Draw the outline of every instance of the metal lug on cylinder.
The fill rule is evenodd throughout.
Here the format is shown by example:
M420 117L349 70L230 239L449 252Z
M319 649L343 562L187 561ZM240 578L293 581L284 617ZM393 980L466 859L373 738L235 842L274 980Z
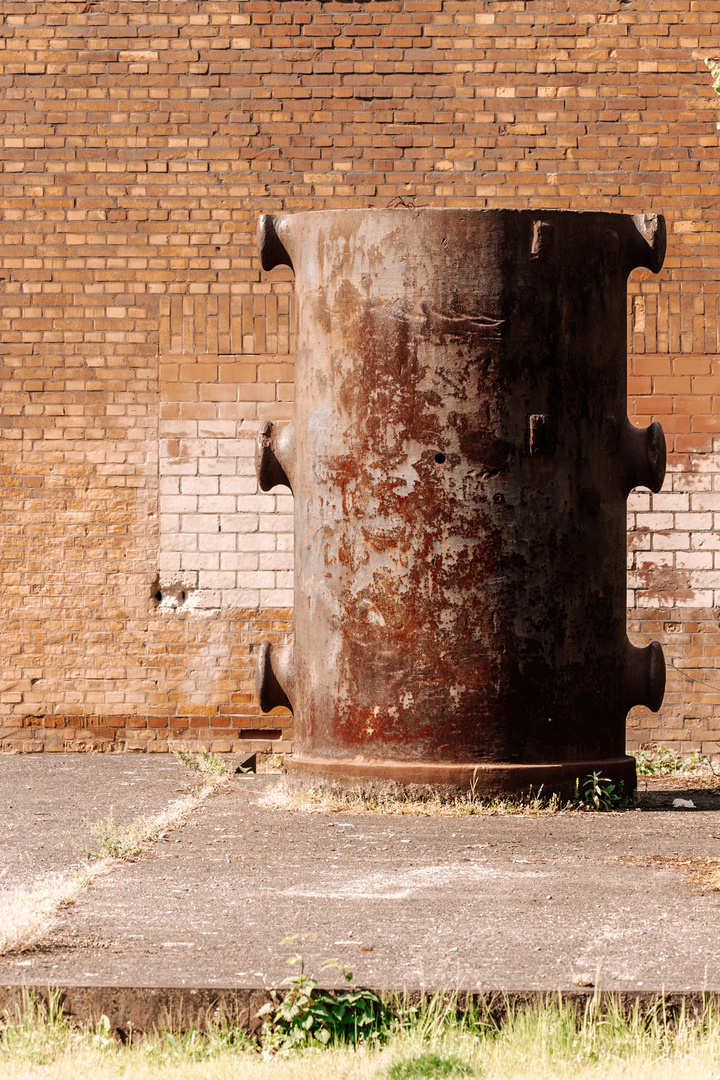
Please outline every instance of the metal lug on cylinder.
M258 653L256 676L256 686L261 712L266 713L279 706L283 706L293 712L294 680L293 645L279 646L263 642Z
M663 216L658 214L638 214L632 216L633 230L631 236L629 248L629 264L628 271L640 267L649 268L653 273L658 273L662 267L666 251L667 237L665 220Z
M625 496L635 487L645 486L655 493L660 491L665 476L666 466L666 444L662 426L655 421L646 428L637 428L626 418L621 437L622 485Z
M286 265L292 268L293 264L284 242L288 227L287 221L283 216L277 217L271 214L262 214L259 219L257 230L257 245L263 269L267 271L282 265Z
M533 232L531 250L531 258L536 259L543 255L547 254L547 251L552 241L553 231L553 227L552 223L540 220L536 220L533 224Z
M661 645L656 640L646 647L636 647L628 640L626 646L626 706L628 710L637 705L642 705L657 713L663 701L666 678L665 662Z
M269 420L262 424L257 437L255 457L256 472L260 489L266 492L277 486L286 486L292 491L292 476L295 451L294 428L291 422L279 429Z

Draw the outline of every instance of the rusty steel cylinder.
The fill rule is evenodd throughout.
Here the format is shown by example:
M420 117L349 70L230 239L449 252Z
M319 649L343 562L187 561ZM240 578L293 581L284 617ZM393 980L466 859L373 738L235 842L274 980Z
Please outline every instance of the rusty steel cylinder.
M298 312L294 419L289 426L262 425L256 460L261 489L290 486L295 504L295 645L262 645L257 661L261 710L287 704L294 712L295 750L288 767L295 782L370 789L390 786L499 793L569 789L593 772L635 787L635 762L624 750L627 710L639 703L657 712L664 694L665 668L660 644L635 648L626 634L626 498L635 485L659 491L665 472L665 439L658 423L639 430L626 417L626 279L637 266L659 272L666 248L664 219L657 215L532 210L406 209L324 211L261 217L258 242L264 269L288 265L295 273Z

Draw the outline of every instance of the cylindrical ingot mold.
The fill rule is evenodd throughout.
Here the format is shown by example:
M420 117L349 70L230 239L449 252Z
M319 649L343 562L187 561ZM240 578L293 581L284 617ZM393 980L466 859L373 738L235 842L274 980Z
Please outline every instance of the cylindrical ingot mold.
M626 406L626 277L636 266L659 271L666 247L663 217L589 212L401 208L315 212L261 217L258 240L264 269L288 264L295 272L298 313L294 421L284 428L266 422L258 440L258 474L262 490L286 483L295 499L295 647L262 646L258 659L261 709L287 704L294 711L295 747L289 770L302 782L337 782L340 786L427 785L492 793L538 788L565 790L594 771L634 788L636 764L625 752L625 714L637 703L658 710L664 693L664 661L659 643L635 648L626 635L626 497L637 484L658 492L665 472L665 439L657 422L641 430L629 423Z

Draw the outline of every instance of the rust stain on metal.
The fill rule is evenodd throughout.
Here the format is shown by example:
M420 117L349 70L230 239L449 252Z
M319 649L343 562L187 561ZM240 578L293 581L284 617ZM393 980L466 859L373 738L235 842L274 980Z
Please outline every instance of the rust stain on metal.
M634 761L625 755L625 716L634 704L659 709L665 685L661 647L633 648L625 634L625 501L638 483L659 490L665 471L665 446L659 424L636 430L626 416L625 279L636 266L661 269L665 223L657 216L552 211L400 210L318 212L260 218L259 241L264 268L286 263L295 271L298 312L295 419L283 430L265 424L258 441L258 473L262 489L285 483L295 493L295 654L262 651L260 681L263 702L291 703L295 716L294 772L313 780L437 785L507 792L540 783L564 786L596 768L634 785Z

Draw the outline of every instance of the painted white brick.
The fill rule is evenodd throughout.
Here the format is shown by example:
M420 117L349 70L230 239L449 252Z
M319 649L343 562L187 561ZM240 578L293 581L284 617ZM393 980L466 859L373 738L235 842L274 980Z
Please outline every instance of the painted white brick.
M637 490L633 490L628 497L627 506L629 512L646 512L651 510L651 497L649 493Z
M212 553L191 552L182 554L182 570L215 570L219 569L219 553Z
M720 549L720 533L713 532L707 533L693 533L691 540L693 549L701 550L708 549L713 550Z
M244 496L257 493L257 481L254 472L252 476L224 476L219 479L219 490L220 494L225 495Z
M659 513L638 513L636 517L637 528L646 528L652 531L657 531L661 530L668 531L673 529L674 525L674 519L672 514L668 513L661 514Z
M656 594L643 592L639 590L635 594L635 607L644 609L660 607L663 602Z
M235 471L234 461L228 459L224 460L214 459L203 459L198 462L197 472L201 475L211 476L234 475Z
M236 576L234 572L216 570L214 571L204 570L200 572L199 581L199 585L201 589L214 589L221 590L234 588L236 584Z
M683 472L673 476L673 490L683 490L688 492L705 491L711 491L712 487L713 475L694 472Z
M195 593L193 598L194 604L194 610L203 609L211 612L216 611L221 607L222 601L222 592L213 590L203 590ZM199 699L197 703L202 704L202 699Z
M192 439L197 437L198 432L197 421L176 418L172 419L162 419L161 431L163 440L174 439Z
M680 594L674 599L674 606L695 608L702 607L709 607L713 605L714 595L713 590L700 590L692 593L690 596L686 597Z
M258 571L249 572L237 571L237 587L242 588L248 588L273 589L275 586L275 576L273 571Z
M692 476L693 472L704 472L716 474L720 474L720 454L697 455L691 456L691 468L692 472L687 475Z
M159 527L161 534L168 535L172 535L179 532L180 522L179 515L175 514L165 514L161 513L159 516Z
M291 552L279 552L265 552L260 554L259 561L259 565L261 569L285 571L293 569L293 558Z
M218 439L186 439L183 440L181 449L185 456L192 459L199 458L216 458L218 455Z
M193 514L184 514L180 516L180 531L196 533L218 532L220 523L219 515L213 514L195 513Z
M216 416L199 421L161 420L159 522L160 528L158 568L162 579L201 572L198 607L209 613L221 607L249 608L293 606L293 496L281 486L270 493L258 492L254 461L257 420L237 421L242 414L220 404ZM658 596L648 587L647 572L677 570L690 579L689 596L676 600L677 606L703 606L715 602L720 593L720 453L690 455L690 472L684 466L685 459L672 463L661 494L653 495L646 490L633 491L628 500L629 553L628 604L644 608L666 606L667 595Z
M687 550L690 546L690 537L688 533L674 532L667 532L665 533L655 533L651 535L652 550Z
M229 515L222 515L220 521L221 531L231 533L245 533L256 532L258 529L258 514L241 513Z
M681 530L688 530L693 532L706 531L712 529L713 525L712 513L689 513L685 514L679 513L675 515L675 527Z
M639 570L643 570L665 568L672 568L675 564L675 557L673 553L660 551L654 551L650 552L636 552L635 557L635 568Z
M162 467L164 475L169 476L177 476L196 475L198 471L198 463L196 460L174 459L167 457L162 458Z
M690 586L695 589L715 589L720 588L720 572L714 571L694 571L689 574Z
M273 533L260 533L260 531L246 534L237 534L237 547L238 551L248 551L258 552L276 549L275 548L276 539ZM291 542L294 537L290 536Z
M260 592L256 589L246 589L240 589L226 590L223 594L223 605L233 608L260 608Z
M190 495L207 496L219 494L220 486L220 481L218 477L202 476L194 476L190 477L184 477L179 481L180 491L184 494Z
M224 552L235 551L236 547L236 534L232 533L221 533L198 534L198 550L203 551L209 551Z
M181 553L185 552L196 551L198 546L197 534L183 534L177 533L161 536L161 550L173 550ZM168 543L173 546L167 547Z
M163 496L161 506L163 515L180 514L194 514L197 510L197 498L194 496L182 495Z
M691 509L694 511L720 511L720 492L714 492L710 493L702 492L700 493L693 493L691 496Z
M253 571L259 569L259 555L255 552L234 552L223 552L220 556L220 566L222 570L243 571Z
M160 551L158 555L157 565L160 575L166 577L181 570L181 556L179 552L175 551Z
M675 555L675 564L678 569L713 569L715 565L714 560L714 553L711 551L678 551Z
M234 440L237 432L237 422L230 420L219 420L202 420L198 421L198 435L202 438L212 438Z
M661 492L653 496L652 503L652 508L654 512L685 512L689 510L690 506L690 495L677 492Z
M278 608L292 607L294 602L294 594L292 590L274 589L272 590L261 590L259 601L260 607L280 607Z
M270 531L272 529L278 533L286 532L287 533L292 533L294 529L294 519L292 515L286 515L278 514L271 518L266 515L261 515L259 523L259 527L261 531Z
M237 501L235 497L230 495L214 495L208 496L203 499L202 509L204 513L213 514L213 513L224 514L235 512L237 505Z

